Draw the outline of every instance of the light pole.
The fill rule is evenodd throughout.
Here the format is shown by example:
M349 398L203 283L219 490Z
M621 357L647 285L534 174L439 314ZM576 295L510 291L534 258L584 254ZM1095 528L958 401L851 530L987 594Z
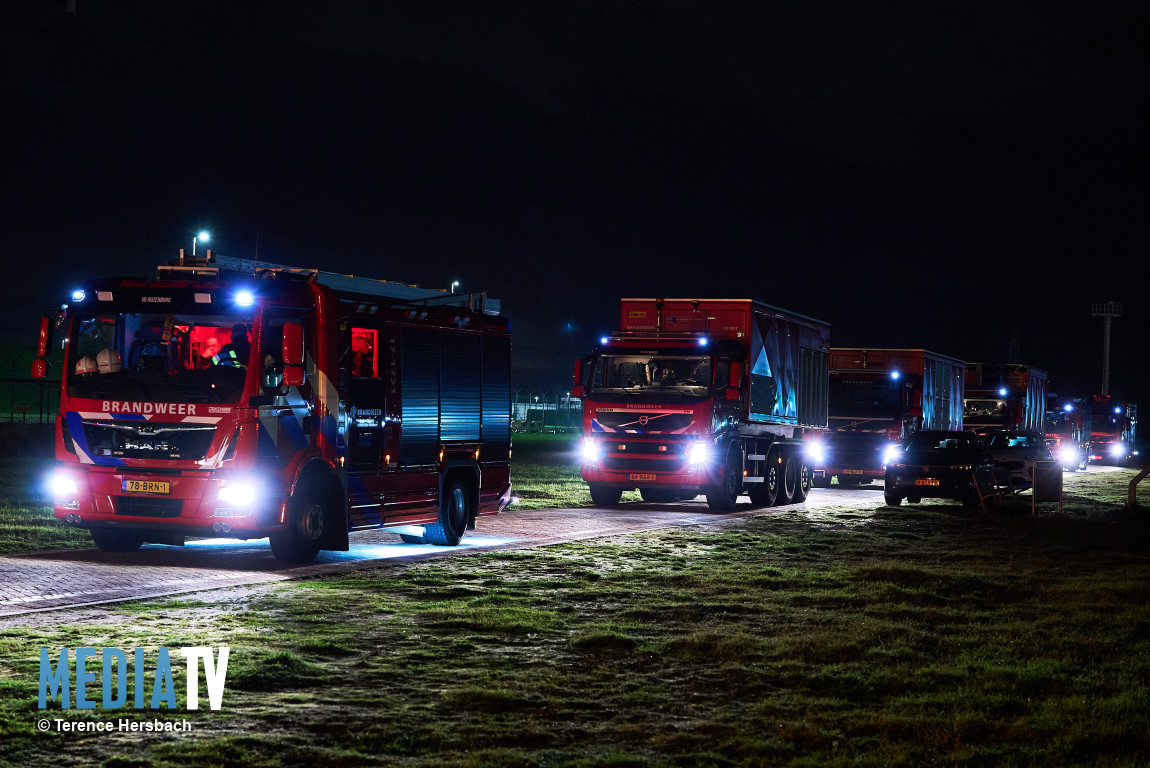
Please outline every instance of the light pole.
M452 281L450 291L453 295L455 292L455 288L459 285L459 281Z
M1101 395L1108 396L1110 341L1111 319L1122 316L1122 304L1118 302L1111 302L1092 305L1092 316L1103 317L1104 325L1103 356L1103 378Z
M192 256L195 256L196 250L197 240L206 242L210 240L210 234L207 230L203 230L198 233L193 239Z

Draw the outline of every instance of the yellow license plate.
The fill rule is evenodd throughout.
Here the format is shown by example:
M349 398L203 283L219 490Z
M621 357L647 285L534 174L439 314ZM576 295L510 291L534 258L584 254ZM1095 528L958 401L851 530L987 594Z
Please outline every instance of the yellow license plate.
M150 494L159 494L166 495L170 494L170 481L148 481L142 480L124 479L122 487L124 492Z
M937 479L931 478L917 478L915 481L915 485L924 486L939 486L941 482Z
M657 477L653 474L648 474L630 473L628 476L628 480L634 482L654 482Z
M862 475L864 471L856 469L844 469L842 473L849 475Z

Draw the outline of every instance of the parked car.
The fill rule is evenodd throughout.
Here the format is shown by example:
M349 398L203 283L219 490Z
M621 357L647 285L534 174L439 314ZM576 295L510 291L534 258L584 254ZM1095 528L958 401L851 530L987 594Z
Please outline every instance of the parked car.
M997 430L986 433L982 442L994 460L999 480L1013 490L1023 490L1031 488L1033 484L1033 469L1035 461L1054 461L1053 456L1043 436L1037 432L1008 430Z
M944 498L958 500L967 505L978 504L978 496L974 479L976 471L989 479L994 473L994 460L974 433L959 431L925 430L917 433L887 462L885 474L885 502L890 505L899 505L904 498L911 503L918 503L924 498Z

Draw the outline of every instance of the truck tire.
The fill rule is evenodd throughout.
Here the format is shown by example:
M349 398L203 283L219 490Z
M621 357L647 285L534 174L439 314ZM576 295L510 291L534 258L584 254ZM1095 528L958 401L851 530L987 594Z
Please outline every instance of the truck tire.
M735 507L738 497L742 491L742 459L741 450L738 445L732 444L728 450L722 471L719 484L707 488L706 495L708 506L714 511L730 511Z
M679 498L675 491L663 488L639 488L640 494L644 502L658 504L675 502Z
M428 543L440 546L454 546L458 545L466 530L471 514L471 496L467 484L457 476L448 481L441 501L437 522L425 526L423 539Z
M138 531L130 529L92 529L90 532L94 543L103 552L130 552L137 551L143 543L144 539L143 534Z
M787 505L795 502L799 484L799 459L791 453L785 457L781 473L779 494L776 500L777 505Z
M589 488L591 497L594 504L599 507L610 507L618 504L621 498L622 490L618 488L611 488L595 483L590 483Z
M766 467L763 483L748 484L748 493L753 505L757 507L769 507L775 504L779 491L780 478L779 465L775 456L769 455L765 463Z
M902 501L902 496L894 492L888 491L884 491L884 500L887 505L892 506L899 506Z
M812 487L813 473L812 468L806 459L798 459L799 464L798 477L798 484L795 491L794 503L804 503Z
M317 484L313 482L303 486L290 502L286 529L272 534L269 538L273 555L282 562L293 563L308 563L313 561L320 550L320 541L328 524L327 503L324 495Z
M403 542L409 544L417 544L421 545L427 543L426 538L423 536L408 534L400 534L400 537Z

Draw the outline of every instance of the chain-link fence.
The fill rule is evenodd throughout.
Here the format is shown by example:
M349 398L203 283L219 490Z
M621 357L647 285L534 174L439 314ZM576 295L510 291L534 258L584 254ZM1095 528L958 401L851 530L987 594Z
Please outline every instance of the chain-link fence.
M53 422L58 411L60 382L56 380L7 377L0 380L0 422L10 424L40 425Z
M512 400L512 427L514 432L579 432L582 427L582 399L571 397L569 392L525 390L514 390Z

